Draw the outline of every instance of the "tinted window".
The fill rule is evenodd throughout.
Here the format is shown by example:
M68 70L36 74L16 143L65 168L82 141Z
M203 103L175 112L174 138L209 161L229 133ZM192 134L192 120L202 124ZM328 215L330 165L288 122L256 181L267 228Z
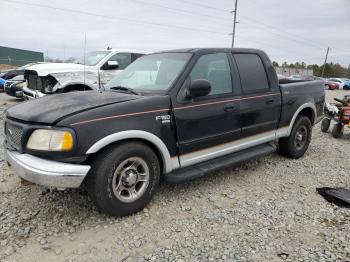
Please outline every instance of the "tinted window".
M131 54L129 53L118 53L114 55L107 61L116 61L120 64L119 65L118 69L123 69L127 67L131 62Z
M143 56L144 56L144 54L134 53L132 55L132 61L134 61L139 58Z
M210 54L201 56L196 63L190 74L191 81L198 79L204 79L208 80L211 84L211 91L209 95L215 95L219 94L232 93L232 84L230 68L227 56L225 53L217 53L215 54Z
M234 56L238 67L242 85L243 92L260 91L268 90L269 88L268 80L266 74L264 66L259 56L255 54L235 54Z

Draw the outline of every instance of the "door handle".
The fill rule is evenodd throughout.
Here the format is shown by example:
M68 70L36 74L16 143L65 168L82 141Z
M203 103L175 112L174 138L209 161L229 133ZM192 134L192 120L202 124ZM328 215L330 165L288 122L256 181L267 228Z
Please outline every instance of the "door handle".
M233 111L235 107L235 104L233 103L229 103L224 106L224 111L229 112L229 111Z
M266 103L267 104L272 104L274 101L274 99L269 99L271 100L267 100Z

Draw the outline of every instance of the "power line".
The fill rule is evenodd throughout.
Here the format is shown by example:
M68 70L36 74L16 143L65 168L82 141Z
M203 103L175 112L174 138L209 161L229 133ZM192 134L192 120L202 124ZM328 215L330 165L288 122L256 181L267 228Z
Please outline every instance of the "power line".
M169 28L173 28L191 31L195 31L197 32L199 31L223 36L226 35L226 34L215 31L208 30L191 27L180 26L174 25L164 24L146 21L127 18L118 17L114 17L90 12L77 10L75 9L64 8L47 5L42 4L30 3L14 0L0 0L1 1L6 2L23 5L38 7L50 9L58 11L67 12L97 17L108 19L117 20L122 20L134 23L138 23L151 25L160 27Z
M177 13L194 15L199 16L206 17L218 20L226 21L230 21L227 19L223 19L225 18L221 17L205 14L200 13L182 9L170 7L155 3L148 2L141 0L133 0L132 3L137 3L143 5L150 6L154 6L158 8L165 9L169 11Z
M190 5L194 5L210 9L211 10L215 10L225 12L230 12L230 10L223 9L212 6L207 5L197 2L195 2L187 0L175 0L177 1L185 3Z

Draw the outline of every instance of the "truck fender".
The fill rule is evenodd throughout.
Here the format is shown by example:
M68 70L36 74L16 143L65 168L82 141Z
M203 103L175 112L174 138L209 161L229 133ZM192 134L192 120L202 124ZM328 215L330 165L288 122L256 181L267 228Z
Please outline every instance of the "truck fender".
M314 117L314 120L312 124L313 125L315 124L316 120L317 113L316 108L314 104L310 102L308 102L303 104L296 110L296 111L294 114L290 123L289 126L282 128L278 129L276 134L276 138L284 137L288 137L289 136L291 132L295 121L298 116L302 110L308 108L312 109Z
M63 90L67 87L69 86L80 85L86 86L87 88L93 90L97 89L97 87L85 82L86 83L79 81L67 81L63 83L62 83L59 88L59 89Z
M164 173L168 173L177 168L179 168L179 162L178 157L171 157L169 152L166 146L160 138L151 133L145 131L139 130L129 130L127 131L123 131L119 132L109 135L98 141L93 144L88 150L85 154L92 154L97 152L106 146L116 142L128 139L137 139L146 141L150 143L157 148L161 155L164 169L163 168Z

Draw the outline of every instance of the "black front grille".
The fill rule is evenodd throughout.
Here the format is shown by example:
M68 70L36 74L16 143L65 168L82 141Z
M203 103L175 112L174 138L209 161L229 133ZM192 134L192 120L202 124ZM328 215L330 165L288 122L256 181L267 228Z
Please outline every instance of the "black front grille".
M28 88L33 90L37 90L39 89L38 82L39 82L38 80L38 76L34 74L29 74L27 77L27 86Z
M4 90L6 91L10 91L12 83L13 85L14 83L14 81L7 80L4 85Z
M7 142L16 149L18 150L21 148L23 135L23 131L22 127L18 126L8 122L6 122L5 125L5 133Z

